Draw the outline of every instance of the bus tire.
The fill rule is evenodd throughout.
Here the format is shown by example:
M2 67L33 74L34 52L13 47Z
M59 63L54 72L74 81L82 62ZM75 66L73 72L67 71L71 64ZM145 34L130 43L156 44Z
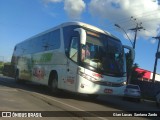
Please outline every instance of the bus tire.
M21 82L19 78L19 70L16 70L15 77L15 81L16 83L20 83Z
M51 72L49 79L49 87L52 93L57 93L58 91L58 76L56 72Z

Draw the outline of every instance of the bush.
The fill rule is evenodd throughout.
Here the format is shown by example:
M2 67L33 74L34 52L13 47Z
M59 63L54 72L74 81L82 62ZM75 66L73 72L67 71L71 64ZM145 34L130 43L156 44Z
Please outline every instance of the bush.
M3 68L3 66L0 66L0 74L2 74Z
M5 64L2 72L3 74L3 75L11 77L14 77L14 66L10 64Z
M1 75L3 70L4 64L3 62L2 62L0 62L0 73Z

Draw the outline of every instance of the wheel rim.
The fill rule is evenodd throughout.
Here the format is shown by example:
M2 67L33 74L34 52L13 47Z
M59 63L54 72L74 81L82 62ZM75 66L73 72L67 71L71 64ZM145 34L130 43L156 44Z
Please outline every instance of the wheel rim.
M52 90L54 93L57 89L58 83L56 79L53 79L52 84Z
M16 72L15 80L18 81L18 72Z

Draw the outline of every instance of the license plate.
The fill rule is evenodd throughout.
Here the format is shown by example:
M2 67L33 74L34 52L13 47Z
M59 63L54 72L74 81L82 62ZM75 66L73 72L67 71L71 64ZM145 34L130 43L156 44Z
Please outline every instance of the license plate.
M114 91L111 89L106 89L105 88L104 93L109 93L110 94Z

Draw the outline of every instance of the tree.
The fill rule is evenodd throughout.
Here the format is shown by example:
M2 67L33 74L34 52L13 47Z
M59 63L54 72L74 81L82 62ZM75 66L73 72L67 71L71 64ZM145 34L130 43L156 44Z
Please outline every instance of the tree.
M131 57L131 51L130 51L124 55L126 55L126 64L127 78L127 82L130 83L130 81L129 81L131 76L132 68L133 61Z
M136 68L140 67L139 66L136 62L132 67L131 82L131 83L135 80L137 80L140 76L140 75L136 70Z
M136 71L136 67L137 68L140 66L136 63L135 63L132 68L132 72L131 81L132 84L135 80L138 80L138 78L142 78L146 72L142 72L140 73Z
M132 82L139 79L137 78L142 78L142 77L145 73L146 72L139 73L136 71L136 67L137 69L139 67L138 63L133 64L133 60L131 58L131 53L130 50L127 54L126 52L126 61L127 67L126 65L127 69L126 67L127 71L127 77L128 83L134 83Z
M4 64L1 60L0 62L0 73L2 73L3 68Z

